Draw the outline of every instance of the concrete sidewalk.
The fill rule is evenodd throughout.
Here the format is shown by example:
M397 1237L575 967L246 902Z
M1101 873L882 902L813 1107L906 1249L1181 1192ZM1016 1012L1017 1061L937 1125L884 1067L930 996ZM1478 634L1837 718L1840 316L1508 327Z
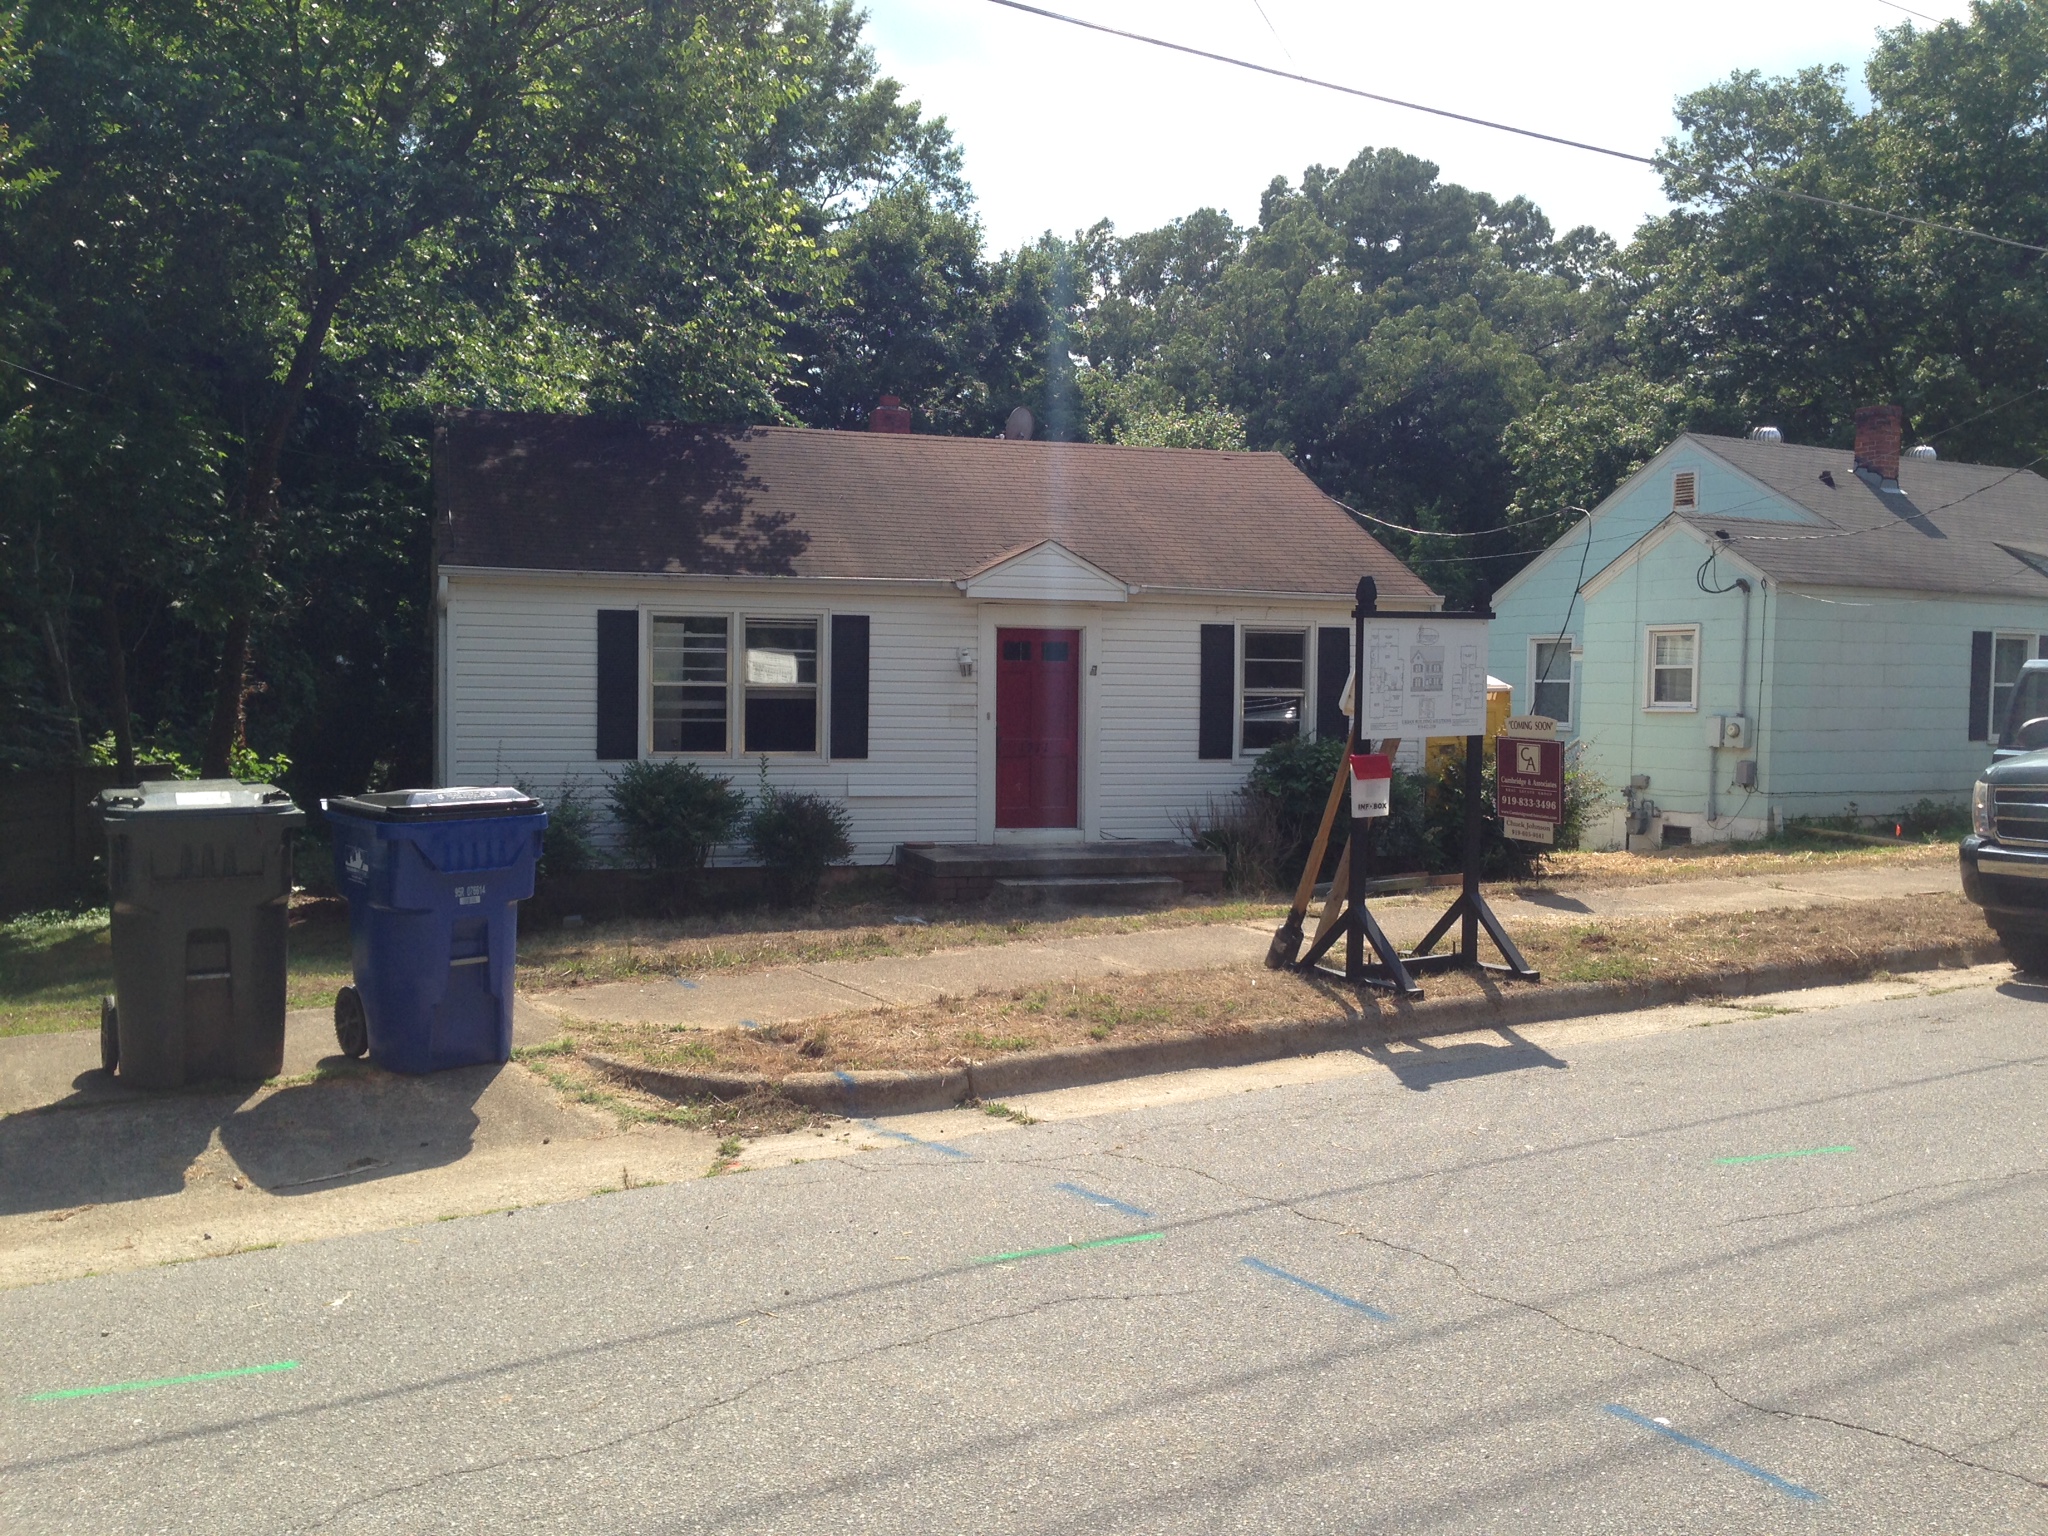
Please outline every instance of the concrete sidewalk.
M928 955L783 967L746 974L609 983L532 995L526 1001L558 1019L651 1024L680 1029L734 1029L793 1023L886 1007L916 1006L947 997L1107 978L1250 964L1264 960L1275 925L1223 923L940 951ZM1941 863L1534 894L1525 898L1495 887L1488 897L1511 933L1535 924L1810 908L1960 891L1957 866ZM1456 892L1437 890L1373 903L1373 910L1392 939L1405 947L1419 941Z

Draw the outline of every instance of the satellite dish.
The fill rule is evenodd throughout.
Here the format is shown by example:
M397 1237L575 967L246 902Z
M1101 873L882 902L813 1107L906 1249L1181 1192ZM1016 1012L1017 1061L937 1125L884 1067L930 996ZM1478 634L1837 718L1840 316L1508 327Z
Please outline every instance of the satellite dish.
M1006 439L1017 440L1031 440L1035 430L1035 420L1028 408L1020 405L1011 412L1007 419L1003 435Z

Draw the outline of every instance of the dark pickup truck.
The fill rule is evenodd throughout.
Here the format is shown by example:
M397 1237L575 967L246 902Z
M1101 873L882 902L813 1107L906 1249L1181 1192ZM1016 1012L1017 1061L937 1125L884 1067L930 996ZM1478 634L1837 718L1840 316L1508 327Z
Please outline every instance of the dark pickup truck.
M2027 662L2015 686L1990 766L1974 788L1972 806L1973 831L1960 845L1961 874L1965 896L1981 906L2010 958L2025 970L2048 973L2048 660Z

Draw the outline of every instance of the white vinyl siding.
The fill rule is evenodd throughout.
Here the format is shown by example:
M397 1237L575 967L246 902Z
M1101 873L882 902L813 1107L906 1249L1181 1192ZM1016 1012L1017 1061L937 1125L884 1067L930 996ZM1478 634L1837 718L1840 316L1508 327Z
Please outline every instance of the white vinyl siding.
M983 623L1081 629L1085 757L1081 768L1084 819L1093 835L1109 839L1175 839L1175 817L1241 787L1249 762L1198 758L1200 628L1205 622L1312 635L1316 626L1348 624L1348 600L1225 603L1166 596L1060 607L979 603L954 591L853 591L835 584L523 576L453 570L449 574L446 783L526 783L548 799L573 786L602 813L611 765L595 758L596 612L633 607L642 613L642 741L650 743L655 716L657 618L729 617L728 755L687 754L751 794L756 764L741 746L747 620L816 623L820 651L828 651L831 613L860 613L870 617L869 758L833 763L823 755L829 686L818 681L820 752L770 758L771 783L844 801L852 818L857 863L881 864L904 842L973 843L980 834L982 733L992 742L993 646ZM1306 709L1315 696L1313 645L1302 675ZM972 677L960 673L963 650L983 659ZM818 656L816 678L829 680L829 655ZM737 848L722 852L719 863L742 859Z

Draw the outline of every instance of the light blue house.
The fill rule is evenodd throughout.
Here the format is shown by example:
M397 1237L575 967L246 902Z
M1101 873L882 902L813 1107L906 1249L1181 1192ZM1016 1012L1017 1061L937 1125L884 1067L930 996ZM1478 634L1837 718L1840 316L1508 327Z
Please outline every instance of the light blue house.
M1489 670L1512 685L1515 712L1556 717L1616 800L1589 828L1589 847L1641 847L1753 837L1793 816L1896 812L1921 800L1964 801L1984 765L2021 663L2048 652L2048 482L2028 471L1939 461L1929 447L1900 454L1902 412L1887 405L1857 412L1856 452L1786 445L1767 427L1745 439L1683 434L1495 594Z

